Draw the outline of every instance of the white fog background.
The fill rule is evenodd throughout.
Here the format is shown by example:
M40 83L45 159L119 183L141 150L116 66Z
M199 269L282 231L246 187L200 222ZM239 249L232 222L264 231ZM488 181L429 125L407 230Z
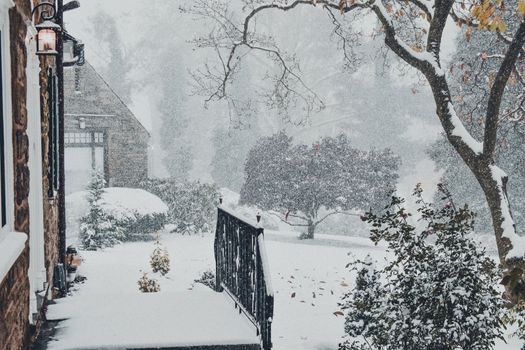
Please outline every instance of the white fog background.
M314 87L326 104L326 109L312 115L309 125L296 127L284 124L276 113L260 104L255 122L262 135L268 135L285 128L297 141L313 142L321 136L346 132L357 147L391 147L402 159L399 190L405 197L417 182L422 182L424 187L432 189L439 179L439 173L425 153L427 146L437 139L440 131L433 100L427 88L417 84L415 77L409 74L402 76L395 74L377 75L374 70L382 68L380 64L374 65L375 43L364 44L358 49L367 50L370 63L364 63L357 72L344 71L342 67L342 55L331 35L332 26L324 11L307 7L296 10L293 17L274 11L271 15L258 19L259 30L262 26L289 52L294 52L301 60L301 68L306 81ZM122 79L132 85L129 107L152 135L150 149L151 175L161 177L168 176L161 161L165 154L160 144L159 131L162 127L158 106L163 91L159 87L160 81L177 86L185 102L185 112L189 117L189 124L184 132L184 141L192 148L193 162L190 178L211 182L210 165L213 153L212 136L216 127L235 128L228 115L228 110L224 102L213 102L205 109L203 96L192 96L191 79L188 72L216 58L211 50L196 49L194 44L187 41L210 30L203 22L178 10L186 2L163 0L82 0L80 9L65 13L66 30L84 43L87 60L113 85L106 73L110 64L108 50L111 43L101 40L103 28L96 28L94 18L103 12L114 19L122 47L130 73ZM255 93L253 87L262 81L256 77L271 63L260 59L249 59L247 76L237 80L243 94ZM451 57L454 51L455 26L449 24L442 58ZM375 24L371 18L363 18L365 31ZM174 72L169 78L163 72Z

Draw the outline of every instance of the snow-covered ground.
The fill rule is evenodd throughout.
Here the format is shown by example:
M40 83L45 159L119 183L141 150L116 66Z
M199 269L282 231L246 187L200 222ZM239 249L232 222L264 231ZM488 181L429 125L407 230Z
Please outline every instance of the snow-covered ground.
M58 303L49 307L47 315L49 320L63 320L59 324L53 341L48 342L48 350L95 349L140 349L167 348L195 346L209 346L221 344L235 345L244 344L258 344L259 340L254 325L246 318L234 311L234 302L223 294L202 288L196 291L152 293L141 294L135 293L105 294L103 299L98 295L75 297L58 301ZM96 307L102 303L103 307Z
M320 235L314 241L300 241L295 238L296 233L288 232L267 231L266 242L275 294L275 313L273 327L274 350L335 350L343 334L344 317L335 315L342 294L350 290L354 283L354 274L345 269L345 265L355 258L362 258L369 253L380 261L386 254L382 247L375 247L367 238ZM149 272L149 256L155 246L150 242L136 242L123 244L103 251L91 252L82 252L84 262L79 272L89 279L77 289L72 298L88 297L101 299L99 306L104 313L104 296L108 294L139 294L137 282L143 271ZM163 234L161 240L170 253L172 270L164 277L159 277L162 293L186 291L197 289L201 293L203 286L195 286L193 281L205 271L214 269L213 243L213 235L192 236L173 234ZM509 344L499 343L496 350L519 349L521 343L511 338Z

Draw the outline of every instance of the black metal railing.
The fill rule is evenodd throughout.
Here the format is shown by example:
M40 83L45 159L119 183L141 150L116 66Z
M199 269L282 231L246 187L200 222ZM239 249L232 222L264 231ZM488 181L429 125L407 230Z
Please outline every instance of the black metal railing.
M251 223L238 217L224 208L218 207L217 226L215 240L216 280L217 292L225 291L234 301L240 312L244 313L256 327L264 350L272 349L271 334L271 328L273 313L274 300L264 241L264 230L256 223Z

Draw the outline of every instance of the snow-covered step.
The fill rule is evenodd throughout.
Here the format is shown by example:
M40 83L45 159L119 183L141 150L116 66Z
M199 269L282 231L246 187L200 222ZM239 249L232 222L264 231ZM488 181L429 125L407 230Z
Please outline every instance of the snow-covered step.
M57 300L57 304L49 306L47 314L48 321L60 320L52 339L48 342L47 349L51 350L82 349L173 349L208 350L214 349L253 350L260 349L260 341L257 336L255 327L243 315L238 313L229 297L224 294L206 290L194 290L185 292L176 292L144 293L86 296L81 295Z

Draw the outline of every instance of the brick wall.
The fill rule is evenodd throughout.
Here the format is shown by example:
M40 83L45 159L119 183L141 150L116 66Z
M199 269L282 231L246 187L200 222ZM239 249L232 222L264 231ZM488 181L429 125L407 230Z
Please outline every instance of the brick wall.
M30 211L29 206L29 183L28 150L26 95L27 83L25 70L27 55L25 41L27 28L24 21L31 18L30 11L30 0L15 0L16 6L9 11L10 23L11 83L13 123L14 207L14 230L30 235L29 228ZM12 350L25 349L29 347L30 339L36 329L29 326L29 282L28 278L29 258L29 249L27 245L24 250L0 285L0 350ZM52 281L52 271L58 257L58 240L57 207L56 200L47 200L47 180L44 180L44 199L46 269L48 269L48 281ZM43 150L47 150L47 110L45 107L42 111ZM47 98L46 76L41 76L41 97L44 102ZM45 70L49 63L43 60L41 67ZM46 175L47 163L44 162L42 172ZM47 159L46 151L43 158Z
M29 326L28 322L29 306L29 282L27 278L27 270L29 266L28 253L28 248L26 248L0 285L0 349L5 350L13 350L24 349L28 346L29 338Z
M50 112L49 109L49 99L47 82L47 67L50 63L45 61L41 63L40 79L41 83L41 107L42 123L41 127L42 143L42 156L43 160L42 169L43 187L44 209L45 251L45 264L47 272L48 281L53 281L53 269L55 265L59 260L59 243L58 220L58 198L49 198L48 196L50 185L48 178L49 154L49 141L48 137L49 123L48 117Z
M21 11L27 10L25 2L20 0L16 2L17 7L9 11L10 24L11 78L13 122L14 189L14 230L21 232L29 233L29 206L28 202L29 186L29 170L27 165L28 151L26 96L26 78L25 74L26 58L25 40L26 28ZM29 312L29 283L27 272L29 265L29 250L26 245L26 248L10 270L0 286L0 328L0 343L3 349L23 349L28 345L29 333L29 322L28 318Z

